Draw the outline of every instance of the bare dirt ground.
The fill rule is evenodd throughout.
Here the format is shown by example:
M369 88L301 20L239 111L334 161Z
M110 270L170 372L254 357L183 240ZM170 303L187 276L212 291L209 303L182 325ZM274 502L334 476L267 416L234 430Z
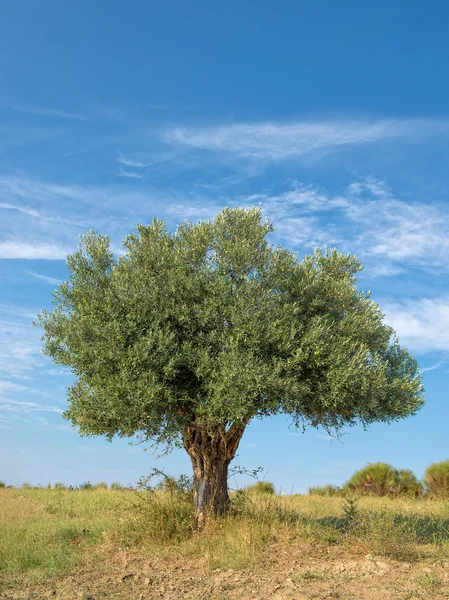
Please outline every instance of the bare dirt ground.
M227 600L247 599L268 600L344 599L361 600L388 600L393 599L412 600L449 599L449 561L431 562L422 561L410 563L367 555L362 547L348 549L341 546L320 547L307 542L295 540L283 541L268 546L257 568L249 571L227 570L204 570L195 560L171 557L143 557L136 551L122 551L104 555L91 567L82 567L67 576L35 585L23 583L14 590L0 593L0 600L19 600L52 598L64 600L98 600L106 598L121 600L188 599Z

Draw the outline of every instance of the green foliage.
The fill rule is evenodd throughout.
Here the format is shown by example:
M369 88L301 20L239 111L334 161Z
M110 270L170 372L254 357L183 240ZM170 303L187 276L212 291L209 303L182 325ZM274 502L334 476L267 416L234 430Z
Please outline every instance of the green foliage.
M87 491L90 490L95 490L96 486L89 481L82 483L79 487L79 489Z
M342 489L335 485L327 484L323 486L319 486L309 487L308 492L310 495L327 496L338 496L342 494Z
M116 482L112 482L110 486L110 489L116 491L126 489L121 484Z
M5 488L6 486L5 482L1 481L0 482L0 488Z
M398 480L399 494L400 494L418 497L422 496L424 492L424 488L423 484L419 481L414 473L409 469L402 469L398 471Z
M431 494L437 497L449 497L449 460L448 460L432 464L426 469L424 478L427 491Z
M378 462L373 464L369 464L355 473L344 487L347 490L363 494L370 494L382 496L405 495L420 496L423 490L422 486L412 471L407 469L398 470L386 463Z
M377 462L379 463L370 464L356 472L345 485L345 489L362 494L389 495L396 493L397 485L397 470L387 463Z
M54 489L57 490L63 490L67 489L67 487L64 483L60 482L56 482L54 485Z
M69 407L64 416L78 426L82 435L132 436L138 433L144 438L169 446L181 444L193 427L224 435L232 426L243 427L252 419L282 413L289 414L296 426L313 425L336 431L347 424L393 421L416 413L423 401L423 390L417 363L397 341L376 303L356 288L356 276L362 267L356 257L319 249L299 263L294 253L268 244L267 236L274 230L270 222L262 222L260 209L224 209L213 222L185 223L171 234L160 219L149 225L141 225L124 241L125 255L114 260L108 237L91 232L81 238L79 251L67 258L71 278L54 291L54 312L41 311L37 321L44 331L44 352L58 364L69 366L77 379L68 392Z
M106 490L108 489L108 484L105 482L100 482L95 485L96 490L97 489L101 489Z
M264 481L258 481L247 488L248 493L263 494L273 495L276 493L274 484L272 482Z

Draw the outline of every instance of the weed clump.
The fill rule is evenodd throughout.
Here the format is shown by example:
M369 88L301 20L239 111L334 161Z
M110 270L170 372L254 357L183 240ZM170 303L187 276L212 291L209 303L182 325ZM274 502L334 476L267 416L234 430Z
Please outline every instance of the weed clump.
M139 480L137 488L134 492L133 517L127 524L124 533L127 543L138 543L145 540L158 544L165 543L180 542L187 539L193 534L194 526L192 500L192 483L186 476L176 479L166 475L161 471L154 469L150 475ZM163 476L163 483L152 484L153 478Z

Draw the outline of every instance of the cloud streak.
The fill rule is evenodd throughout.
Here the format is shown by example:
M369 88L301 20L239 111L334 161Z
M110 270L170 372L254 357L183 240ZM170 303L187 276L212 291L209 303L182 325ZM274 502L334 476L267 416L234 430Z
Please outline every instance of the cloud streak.
M0 305L0 376L9 380L15 380L7 385L18 385L17 380L27 379L36 367L45 359L41 354L40 332L31 323L36 318L37 310L33 311L16 306ZM10 386L9 391L13 391ZM2 389L0 386L0 394Z
M398 332L401 342L412 350L423 353L435 351L449 352L449 297L445 296L440 298L429 298L407 299L401 302L383 302L382 307L388 323ZM441 365L432 367L436 368Z
M63 282L61 280L41 274L30 271L26 271L25 273L46 283L53 285L59 285Z
M293 247L308 249L323 245L336 246L343 251L357 254L369 267L371 274L389 276L411 267L419 268L425 271L447 271L449 267L447 257L449 253L449 206L424 202L406 201L395 196L385 183L371 177L351 183L342 194L331 194L326 189L292 182L288 190L279 194L271 195L266 193L240 197L239 203L245 207L260 203L266 215L274 222L276 236Z
M43 405L33 402L7 399L0 397L0 411L22 412L26 413L37 412L51 412L55 413L62 414L63 409L55 406L47 405Z
M61 110L49 108L39 107L35 107L25 106L7 102L1 103L6 107L12 110L25 113L41 116L73 120L82 121L91 121L88 118L79 114Z
M136 172L128 171L127 171L121 168L118 173L118 176L123 177L134 179L140 179L144 176Z
M236 123L225 125L202 127L177 127L166 130L162 136L171 145L201 150L230 153L243 157L260 160L281 160L319 152L328 152L340 149L398 140L409 142L418 142L433 136L449 133L449 120L407 119L409 120L391 119L372 120L367 119L331 119L327 120L307 120L284 123L261 122L257 123Z
M122 164L129 167L140 168L151 166L154 163L144 163L140 161L126 157L124 154L119 151L118 150L118 154L117 161Z
M67 248L56 244L39 242L35 243L35 244L11 240L9 241L0 242L0 259L17 259L40 260L64 260L70 252Z

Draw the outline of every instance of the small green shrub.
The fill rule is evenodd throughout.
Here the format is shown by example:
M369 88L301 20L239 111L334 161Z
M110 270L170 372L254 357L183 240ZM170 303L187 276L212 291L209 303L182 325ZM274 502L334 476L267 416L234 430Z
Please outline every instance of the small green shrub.
M95 485L93 484L89 481L88 481L84 483L82 483L79 487L79 489L84 490L95 490Z
M383 496L409 495L418 496L422 494L423 489L413 472L407 469L399 470L386 463L378 462L373 464L369 464L355 473L345 485L343 490L360 494Z
M415 474L409 469L402 469L398 471L398 475L399 493L402 495L407 495L411 496L418 497L422 496L424 491L424 487L422 483L418 480Z
M110 488L111 490L120 491L124 489L124 488L121 484L117 482L113 482L112 484L111 482Z
M271 495L275 495L275 487L272 482L264 481L257 481L256 483L248 487L247 490L249 493L262 494Z
M326 496L337 496L342 495L342 490L340 487L330 484L326 484L325 486L320 486L310 487L307 493L311 495Z
M60 490L67 489L66 485L64 483L60 482L56 482L54 485L54 489L56 490Z
M5 482L1 481L0 482L0 488L5 488L6 486Z
M108 488L108 484L105 482L100 482L96 484L95 488L98 489L107 490Z
M32 489L33 487L32 485L27 482L24 482L23 484L22 482L21 489Z
M358 507L357 505L360 498L358 497L345 497L342 506L343 512L346 518L351 525L358 515Z
M425 471L425 485L428 492L437 497L442 497L446 498L449 497L449 460L431 464Z

